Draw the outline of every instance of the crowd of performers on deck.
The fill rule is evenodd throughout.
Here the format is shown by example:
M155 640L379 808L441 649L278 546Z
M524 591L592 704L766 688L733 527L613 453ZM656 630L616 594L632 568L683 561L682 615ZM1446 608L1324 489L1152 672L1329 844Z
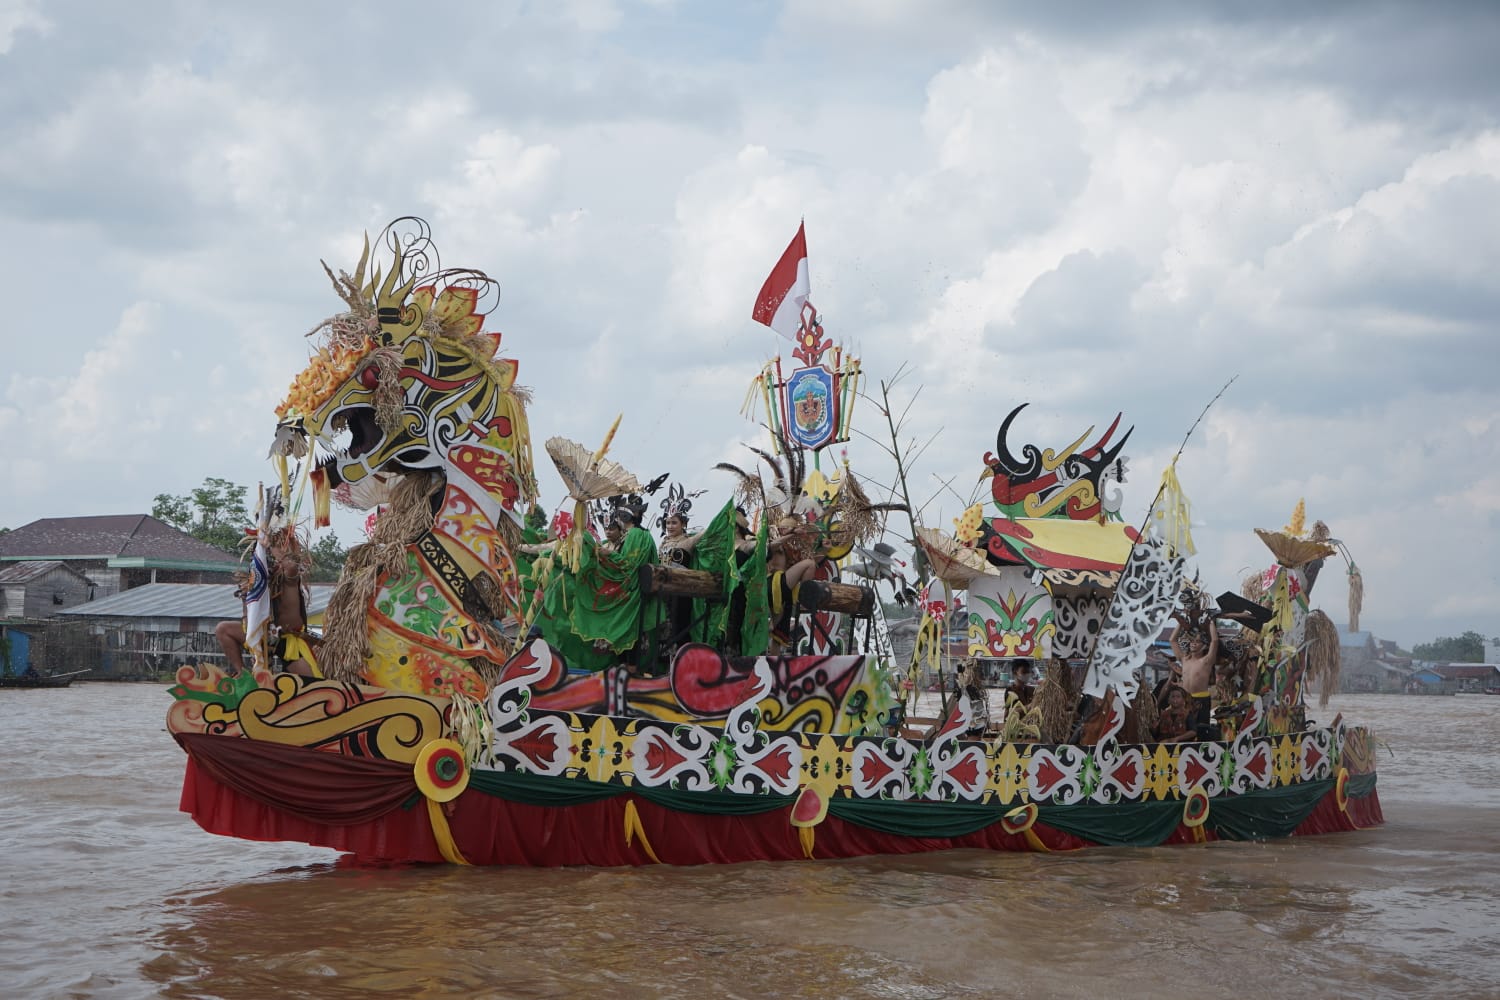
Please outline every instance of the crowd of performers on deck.
M602 537L583 529L573 563L557 558L569 528L556 522L549 530L539 508L533 507L515 555L520 574L524 616L495 623L505 635L546 638L575 671L594 671L623 662L635 673L655 674L664 671L675 648L688 641L706 642L733 655L794 653L802 636L798 603L803 585L829 563L832 538L815 523L782 519L760 532L753 530L743 508L728 504L704 530L688 533L688 504L675 503L656 521L662 533L659 540L643 526L646 509L642 503L618 502L602 518ZM322 639L308 625L310 555L294 526L283 526L271 534L267 572L272 615L267 624L267 652L276 669L318 678L316 651ZM640 569L655 564L689 569L700 568L729 577L722 600L710 602L684 595L652 595L642 591ZM232 675L246 669L247 627L245 619L220 623L215 632ZM244 599L254 583L248 575L236 594Z
M542 538L540 516L530 517L526 543L519 547L525 620L517 624L529 635L546 639L575 671L599 670L623 661L633 673L658 673L665 670L676 647L688 642L701 642L734 655L780 654L794 651L800 638L798 604L802 586L830 561L831 538L815 523L789 520L754 531L743 508L728 504L701 530L690 533L686 505L670 507L658 520L660 540L643 527L645 506L624 501L605 514L602 541L586 530L578 539L578 550L571 561L561 557L567 541ZM641 569L652 564L707 571L723 582L723 593L713 600L681 594L650 594L641 587Z
M1293 728L1301 728L1304 713L1298 659L1268 665L1258 627L1264 626L1267 615L1244 609L1253 602L1237 601L1232 611L1214 607L1207 596L1192 590L1172 615L1176 625L1166 642L1170 652L1160 651L1145 668L1147 682L1127 709L1126 738L1133 742L1196 742L1231 738L1252 696L1268 696L1297 716ZM1077 694L1087 665L1081 660L1013 658L1007 661L973 658L960 661L956 674L955 693L968 701L971 715L969 738L996 738L1011 742L1094 743L1089 722L1103 718L1098 699ZM998 713L993 703L996 692L1001 702ZM1034 681L1039 668L1044 674L1039 684Z
M644 504L616 503L603 518L602 539L584 529L572 564L558 558L567 526L548 528L539 509L533 509L517 553L526 617L499 623L509 635L545 638L575 671L599 670L623 662L635 674L663 673L680 644L701 641L732 655L792 654L803 638L799 592L830 560L831 538L817 523L762 517L761 531L753 530L743 508L727 504L705 529L690 533L686 505L674 506L657 519L660 540L644 527ZM1137 742L1187 742L1228 738L1251 696L1271 694L1301 714L1301 677L1286 677L1287 663L1268 665L1259 633L1268 616L1256 602L1238 601L1226 611L1197 589L1188 589L1172 616L1177 624L1168 643L1171 653L1127 709L1127 730ZM1090 742L1089 720L1103 717L1096 699L1078 695L1086 665L1082 661L1011 659L999 714L991 707L990 690L994 661L974 658L959 661L955 687L971 706L970 737L1022 742ZM267 578L272 612L267 631L268 654L280 669L317 678L318 635L308 629L309 551L293 526L283 526L269 536ZM681 595L653 595L643 591L640 569L651 564L711 570L726 580L722 598L709 601ZM246 628L242 622L224 622L216 630L232 674L245 669Z

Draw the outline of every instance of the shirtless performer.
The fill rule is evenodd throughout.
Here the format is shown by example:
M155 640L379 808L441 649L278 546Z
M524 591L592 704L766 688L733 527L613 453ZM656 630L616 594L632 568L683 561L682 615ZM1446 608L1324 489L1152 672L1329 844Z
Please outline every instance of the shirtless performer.
M307 632L306 605L308 595L299 575L284 576L273 575L272 616L274 627L273 636L277 637L275 651L283 662L283 671L311 678L321 676L316 668L316 648L323 640Z
M300 573L292 559L284 566L272 566L272 651L283 660L283 671L307 677L317 677L315 648L323 640L307 632L306 607L307 595ZM230 675L239 675L246 670L244 650L247 639L243 619L220 622L215 629L215 635L228 662Z
M1170 641L1181 670L1180 682L1189 695L1190 725L1196 725L1200 732L1207 729L1212 720L1210 699L1212 680L1212 670L1218 654L1218 634L1213 618L1209 617L1207 623L1208 637L1206 643L1201 631L1189 627L1181 612L1174 612L1173 616L1179 623Z
M244 672L245 666L243 651L246 639L244 626L241 620L221 621L215 628L215 635L227 660L229 668L228 673L232 676L237 676Z

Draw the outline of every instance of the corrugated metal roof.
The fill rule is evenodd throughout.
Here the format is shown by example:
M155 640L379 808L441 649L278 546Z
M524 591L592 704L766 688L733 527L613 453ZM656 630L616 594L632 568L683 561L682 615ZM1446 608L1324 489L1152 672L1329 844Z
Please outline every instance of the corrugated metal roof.
M1345 626L1338 629L1338 634L1341 647L1348 648L1362 648L1371 643L1372 634L1368 629L1350 633Z
M240 618L243 612L243 605L232 584L187 584L155 583L134 588L103 598L63 610L58 614L90 617L177 618L201 618L232 620ZM313 585L308 608L308 614L317 614L325 610L335 588L331 585Z
M1500 666L1488 664L1450 663L1436 666L1434 669L1446 679L1451 680L1476 679L1486 679L1500 672Z
M60 561L48 560L46 561L30 561L8 564L0 568L0 584L23 584L40 577L56 569L62 568L78 578L86 581L87 577Z

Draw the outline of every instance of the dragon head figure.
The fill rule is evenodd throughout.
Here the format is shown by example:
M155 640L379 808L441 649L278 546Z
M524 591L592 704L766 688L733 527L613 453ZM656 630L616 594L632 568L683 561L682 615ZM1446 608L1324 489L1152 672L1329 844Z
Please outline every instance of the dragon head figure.
M486 307L498 296L496 283L481 271L440 269L424 221L407 218L391 223L377 241L393 254L388 271L371 265L369 238L353 275L324 268L349 309L323 322L312 334L321 338L308 366L295 378L277 414L281 424L315 441L330 486L346 485L340 496L367 509L385 500L397 476L421 470L442 470L452 481L473 481L469 493L485 496L517 523L536 494L523 398L515 388L516 361L497 357L500 335L482 332Z

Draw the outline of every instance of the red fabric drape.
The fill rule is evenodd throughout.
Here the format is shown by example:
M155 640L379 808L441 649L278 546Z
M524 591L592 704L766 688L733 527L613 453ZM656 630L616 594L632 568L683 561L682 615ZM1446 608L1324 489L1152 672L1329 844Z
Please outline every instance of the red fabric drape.
M1368 795L1360 798L1348 798L1347 813L1338 809L1336 792L1331 791L1318 802L1312 813L1294 830L1294 836L1304 836L1366 829L1383 824L1384 820L1377 793L1373 791Z
M190 758L185 778L181 807L207 832L256 841L288 841L332 848L369 860L393 860L439 862L444 860L435 842L425 808L391 810L379 819L352 825L334 825L303 819L255 800L214 779Z
M354 757L264 742L199 734L176 734L176 739L203 772L254 801L280 809L311 822L332 825L352 825L376 820L418 792L411 766L381 759Z
M1384 818L1377 794L1373 789L1368 796L1357 798L1351 798L1348 802L1348 816L1361 830L1384 824Z

